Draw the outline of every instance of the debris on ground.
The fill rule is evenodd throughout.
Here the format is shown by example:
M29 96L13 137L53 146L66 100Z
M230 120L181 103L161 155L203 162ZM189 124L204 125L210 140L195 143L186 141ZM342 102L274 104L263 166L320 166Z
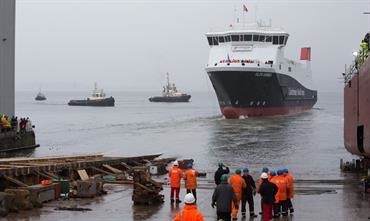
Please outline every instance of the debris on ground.
M61 210L76 211L91 211L93 210L89 208L75 207L58 207L53 210Z
M152 179L150 174L147 168L145 167L135 167L133 171L134 171L133 178L134 182L133 187L134 188L132 198L134 204L143 204L150 205L154 204L163 203L164 201L164 195L160 194L160 193L163 189L162 184L163 186L163 184Z

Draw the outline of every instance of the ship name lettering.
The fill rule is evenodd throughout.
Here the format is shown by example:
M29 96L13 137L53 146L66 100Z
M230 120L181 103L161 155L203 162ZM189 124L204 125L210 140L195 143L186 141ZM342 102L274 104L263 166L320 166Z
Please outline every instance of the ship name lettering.
M264 73L258 72L260 73L255 73L255 76L258 77L270 77L273 75L270 73Z
M288 95L291 96L303 96L305 95L305 91L300 89L289 89L288 91Z

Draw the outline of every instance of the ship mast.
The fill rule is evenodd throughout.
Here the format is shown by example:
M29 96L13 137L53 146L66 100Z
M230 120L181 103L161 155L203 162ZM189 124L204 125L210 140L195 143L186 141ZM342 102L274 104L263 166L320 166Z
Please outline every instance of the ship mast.
M169 73L167 71L166 75L167 75L166 79L167 77L167 87L170 87L169 77Z

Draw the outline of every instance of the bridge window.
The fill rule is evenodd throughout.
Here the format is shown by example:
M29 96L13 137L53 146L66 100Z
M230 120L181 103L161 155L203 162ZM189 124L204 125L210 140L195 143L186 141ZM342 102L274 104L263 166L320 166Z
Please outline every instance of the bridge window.
M244 41L252 41L252 35L244 35Z
M265 36L264 35L260 35L259 40L260 42L264 42L265 40Z
M272 42L272 36L266 36L265 41L266 42Z
M211 47L213 44L212 37L207 37L208 42Z
M279 36L279 44L282 45L284 44L285 40L285 36Z
M224 36L219 36L218 39L219 39L219 43L221 43L225 42Z
M218 37L213 37L213 45L218 45Z
M259 41L259 35L253 35L253 41Z
M231 41L231 37L230 36L226 36L225 38L225 42L230 42Z
M231 38L233 42L235 41L239 41L239 35L231 35Z
M276 45L279 43L279 36L273 36L273 44Z

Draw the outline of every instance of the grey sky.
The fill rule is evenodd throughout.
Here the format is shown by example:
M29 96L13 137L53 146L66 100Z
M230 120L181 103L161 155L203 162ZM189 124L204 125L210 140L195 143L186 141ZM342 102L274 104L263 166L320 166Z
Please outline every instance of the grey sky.
M181 91L214 91L204 69L208 58L209 48L204 34L214 27L226 27L233 22L234 8L237 9L236 16L243 20L241 9L244 3L249 10L245 17L245 21L254 21L255 16L267 22L271 17L273 26L283 27L290 35L285 52L287 57L297 61L301 46L312 46L312 67L314 80L318 89L324 91L342 90L342 82L338 78L343 71L345 63L349 64L352 59L352 51L357 50L365 33L370 30L370 16L362 13L370 10L370 0L295 0L201 1L170 1L82 0L17 0L16 31L16 90L37 90L40 86L44 91L53 90L90 90L96 80L105 90L150 91L160 90L165 82L165 73L170 72L170 76Z

